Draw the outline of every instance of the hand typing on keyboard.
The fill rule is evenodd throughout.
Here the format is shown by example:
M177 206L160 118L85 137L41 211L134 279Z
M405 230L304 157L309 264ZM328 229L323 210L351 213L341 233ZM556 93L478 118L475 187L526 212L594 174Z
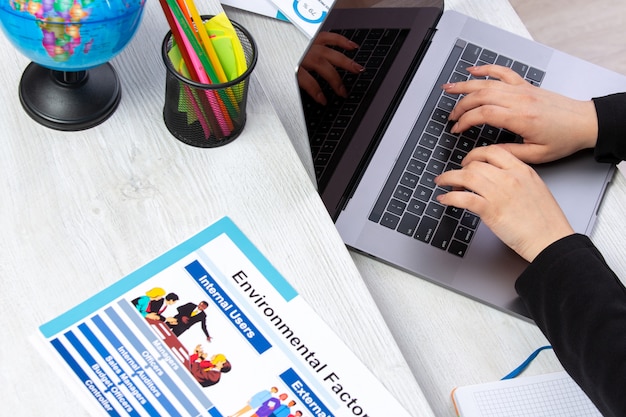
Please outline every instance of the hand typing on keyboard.
M329 32L320 32L317 36L310 49L303 59L298 69L297 76L300 87L310 95L317 103L325 105L327 100L317 80L312 76L310 72L314 72L327 81L329 85L338 96L342 97L347 97L348 92L336 68L340 68L349 72L356 74L364 70L364 67L347 56L339 50L352 51L358 48L359 45L340 34Z
M437 200L445 205L469 210L479 215L482 221L505 243L525 259L530 262L544 249L552 243L574 232L558 204L545 184L534 170L499 145L474 148L462 162L462 169L448 171L435 178L436 185L443 187L453 187L453 191L437 196Z
M466 95L456 105L450 114L448 119L456 121L451 133L460 133L476 125L487 124L509 130L523 137L523 144L499 144L527 163L541 163L556 160L586 148L591 148L595 146L598 133L598 124L594 102L574 100L532 85L526 81L511 69L496 65L484 65L467 69L473 77L490 79L472 79L468 81L444 84L443 88L446 93Z

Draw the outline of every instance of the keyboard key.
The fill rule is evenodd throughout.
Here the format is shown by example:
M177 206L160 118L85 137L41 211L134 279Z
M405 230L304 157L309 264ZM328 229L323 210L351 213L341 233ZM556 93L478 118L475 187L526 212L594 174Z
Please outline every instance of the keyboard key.
M351 32L345 32L345 36L352 40L353 41L358 44L361 44L367 37L369 33L369 30L365 29L354 29L352 30L348 30Z
M457 144L457 149L458 149L466 153L470 151L474 148L476 143L475 140L469 138L462 136L464 137L461 137Z
M454 126L456 123L455 121L449 120L445 125L444 132L447 134L451 134L451 131Z
M384 226L395 230L395 229L401 219L397 216L389 213L384 213L380 222L380 224Z
M480 221L479 217L474 214L471 213L466 211L463 215L461 220L461 224L473 230L475 230L478 225Z
M326 136L327 141L328 140L339 141L343 135L343 132L345 131L338 129L331 129Z
M320 152L325 153L329 153L329 154L333 152L338 144L338 143L339 142L335 141L326 140L320 149Z
M436 185L435 184L434 180L437 175L427 172L425 172L422 176L419 183L429 188L434 189Z
M460 256L458 257L463 257L467 251L468 247L468 245L455 240L452 240L448 249L448 252L455 255Z
M433 237L431 244L432 245L439 248L443 250L447 249L451 241L453 235L456 229L457 223L455 219L445 216L444 216L439 225Z
M545 74L545 72L533 67L531 67L528 71L526 77L529 79L538 83L541 83Z
M468 43L461 57L461 59L472 64L474 64L477 62L482 50L482 48L476 45L469 43Z
M456 144L457 140L457 137L449 134L444 133L441 137L438 143L445 148L450 149L450 150L454 148Z
M461 225L459 225L454 235L454 238L458 240L463 242L468 243L470 242L474 234L474 231Z
M416 215L421 216L424 212L426 205L427 204L423 201L418 200L414 198L410 200L406 209L410 212L415 214Z
M525 64L515 61L511 67L512 70L518 73L521 77L525 77L529 67Z
M437 201L437 197L440 195L445 194L450 190L441 187L437 187L434 191L431 197L431 200L436 201Z
M452 152L449 148L445 148L441 146L437 146L434 150L432 156L438 160L443 162L445 163L449 158Z
M383 35L385 29L379 28L376 29L371 29L367 31L367 38L374 38L378 39L379 38Z
M416 190L415 189L414 197L417 199L421 201L426 202L430 201L430 199L432 195L433 190L424 186L418 186Z
M464 131L463 134L464 136L471 139L476 139L478 138L480 134L481 128L477 126L473 126Z
M443 205L430 201L427 206L425 213L428 215L438 219L442 218L443 214L444 214L445 208Z
M451 162L459 165L459 168L462 161L465 157L467 153L457 149L452 153L451 158Z
M434 136L438 137L443 133L444 129L444 125L442 124L431 120L427 125L426 128L426 132Z
M444 171L445 163L440 161L436 159L431 159L428 163L426 169L427 171L437 175L441 174Z
M320 154L316 157L315 162L315 164L321 166L325 166L327 163L330 157L330 155L328 154Z
M399 29L385 29L380 39L380 44L385 45L392 45L396 39L399 34Z
M432 135L427 133L424 133L421 138L419 142L422 145L430 149L434 148L438 141L438 137ZM433 122L433 124L437 124L435 123Z
M482 147L491 145L495 143L494 141L480 137L476 144L476 147Z
M482 61L489 64L494 64L498 54L492 51L485 49L484 49L481 54L479 58Z
M410 188L413 189L416 187L419 180L419 177L410 173L406 172L405 172L402 177L400 183L405 186Z
M422 146L418 146L415 151L413 155L413 157L419 161L426 162L428 161L432 153L431 151L427 149Z
M419 220L419 217L414 215L410 213L405 213L400 222L398 226L397 231L406 235L411 236L415 233Z
M398 185L394 194L395 197L400 200L406 202L408 202L412 194L412 190L408 188L401 185Z
M510 68L512 66L514 61L511 59L507 57L500 55L499 55L495 63L497 65L508 67Z
M449 80L449 83L455 83L467 81L469 77L463 74L457 72L453 72Z
M437 105L440 108L448 111L452 111L456 104L456 100L446 95L443 95L440 99Z
M450 162L446 165L445 171L456 170L461 169L462 167L461 165L456 163Z
M464 210L456 207L450 206L449 205L446 209L445 214L452 217L456 219L460 219L462 215Z
M373 39L367 39L362 42L359 45L358 51L363 52L368 51L372 51L378 43L377 40Z
M414 237L419 240L426 243L430 242L437 226L437 220L431 218L426 216L424 216L420 222Z
M423 171L425 167L425 163L412 158L411 158L406 168L409 172L413 173L419 176Z
M441 109L439 108L435 108L431 117L434 120L444 124L448 123L449 112Z
M495 141L498 136L499 132L500 134L500 129L489 125L484 125L481 134L482 137Z
M404 212L407 206L407 204L403 202L396 199L391 199L388 206L387 207L387 211L388 211L399 216L401 216Z
M467 68L472 66L473 65L469 63L462 60L460 60L457 64L455 71L464 75L465 75L469 76L470 74L467 70Z

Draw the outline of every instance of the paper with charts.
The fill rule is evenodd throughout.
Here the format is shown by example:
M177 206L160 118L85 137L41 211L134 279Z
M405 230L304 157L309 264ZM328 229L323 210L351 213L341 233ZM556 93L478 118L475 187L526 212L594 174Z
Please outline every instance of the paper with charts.
M321 24L327 15L330 8L335 0L271 0L287 18L310 38L314 36Z
M41 326L36 343L49 351L52 364L58 366L90 412L95 415L171 416L304 417L358 416L381 417L410 416L235 225L227 216L201 232L62 315Z

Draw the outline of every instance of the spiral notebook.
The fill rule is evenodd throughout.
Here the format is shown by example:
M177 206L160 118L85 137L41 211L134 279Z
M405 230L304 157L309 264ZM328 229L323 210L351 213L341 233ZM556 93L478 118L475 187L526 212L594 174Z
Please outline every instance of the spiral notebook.
M458 417L602 417L597 409L582 390L565 371L547 374L503 380L488 383L465 386L456 388L452 393L452 398Z

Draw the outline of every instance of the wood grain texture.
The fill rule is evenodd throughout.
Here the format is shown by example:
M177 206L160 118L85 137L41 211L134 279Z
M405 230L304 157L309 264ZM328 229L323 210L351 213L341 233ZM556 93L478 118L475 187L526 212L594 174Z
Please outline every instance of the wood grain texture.
M619 0L599 0L595 1L573 0L511 0L510 2L534 38L540 42L621 73L626 75L626 2Z

